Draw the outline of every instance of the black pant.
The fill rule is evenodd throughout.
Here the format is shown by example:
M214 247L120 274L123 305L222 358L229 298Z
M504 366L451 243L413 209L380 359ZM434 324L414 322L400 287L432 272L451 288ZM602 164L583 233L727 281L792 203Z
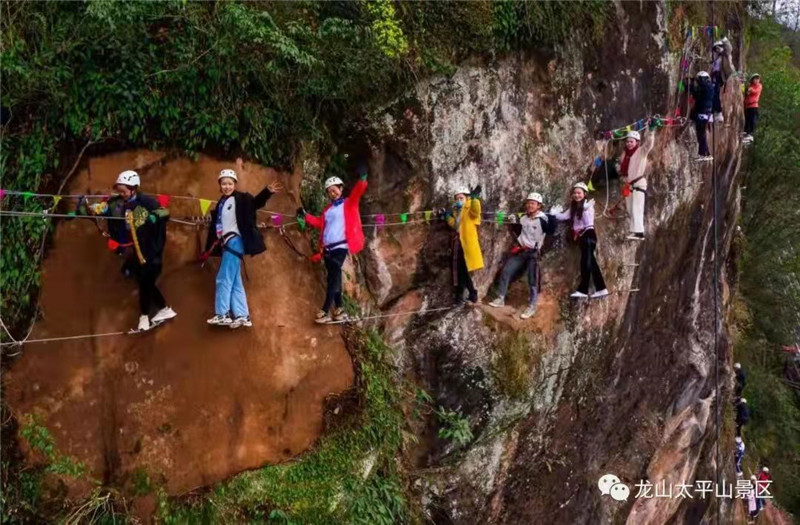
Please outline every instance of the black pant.
M695 121L696 132L699 148L698 155L702 156L706 156L710 155L710 153L707 141L707 120L703 120L696 116Z
M712 78L714 86L713 102L713 111L716 113L722 113L721 97L721 93L723 85L722 73L718 71L712 73Z
M139 285L139 299L141 315L148 315L165 307L166 305L165 299L155 284L162 270L162 264L146 263L143 265L136 262L129 265L129 269Z
M606 289L606 285L603 278L599 265L595 257L595 250L597 242L597 238L595 230L591 229L584 232L579 239L581 250L581 261L580 265L581 273L581 280L578 289L580 293L588 294L590 279L594 281L596 291Z
M322 310L326 312L334 305L339 309L342 305L342 267L349 252L345 247L324 252L324 264L327 271L327 283L326 298Z
M745 133L750 134L754 132L755 128L759 115L758 108L745 108L745 124L744 129Z
M458 237L456 235L453 245L453 279L455 287L455 298L456 302L463 302L463 293L466 288L469 292L469 299L474 302L477 301L478 294L467 268L464 252Z

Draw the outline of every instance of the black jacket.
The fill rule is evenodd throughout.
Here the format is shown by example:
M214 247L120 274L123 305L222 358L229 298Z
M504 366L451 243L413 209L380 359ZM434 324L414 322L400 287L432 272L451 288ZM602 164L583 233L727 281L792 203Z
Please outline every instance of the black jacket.
M136 229L136 234L142 254L145 259L146 263L157 264L162 264L163 252L166 240L166 225L168 221L169 213L166 209L162 208L156 199L149 195L137 193L135 199L126 202L120 197L114 197L108 201L108 208L103 215L115 217L124 217L126 210L133 210L139 207L145 208L151 216L155 216L155 222L148 219ZM108 229L110 237L121 244L126 245L133 241L125 221L111 219L108 223ZM129 255L136 259L135 249L132 245L128 250Z
M748 406L744 403L739 403L737 407L736 423L739 425L746 425L749 421L749 417L750 415Z
M746 384L746 375L744 370L743 369L740 369L736 370L736 379L737 385L741 386L743 388Z
M691 92L694 99L694 105L691 112L691 117L695 119L698 114L708 114L712 113L713 107L713 103L714 87L710 79L701 78L693 81L691 88Z
M235 191L232 195L236 205L236 214L237 226L240 232L244 247L244 254L253 256L264 252L266 248L263 238L257 228L256 210L262 208L273 194L266 188L254 197L251 193ZM211 220L205 249L207 253L212 247L216 239L216 225L220 198L211 214ZM210 255L218 256L221 254L221 248L219 244Z

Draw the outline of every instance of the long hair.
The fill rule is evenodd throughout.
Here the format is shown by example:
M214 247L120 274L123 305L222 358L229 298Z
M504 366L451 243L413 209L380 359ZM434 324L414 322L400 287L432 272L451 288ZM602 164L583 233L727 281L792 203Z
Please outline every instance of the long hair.
M571 220L573 224L576 217L581 220L584 209L586 198L585 198L578 202L574 201L576 200L571 200L570 204L571 216Z

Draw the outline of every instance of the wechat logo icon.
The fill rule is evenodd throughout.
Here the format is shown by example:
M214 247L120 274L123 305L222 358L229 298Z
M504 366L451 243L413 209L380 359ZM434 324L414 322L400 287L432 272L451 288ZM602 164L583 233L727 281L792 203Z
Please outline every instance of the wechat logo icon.
M630 494L630 490L628 486L622 483L620 479L615 474L604 474L598 481L598 487L602 495L608 495L617 501L623 501L627 500Z

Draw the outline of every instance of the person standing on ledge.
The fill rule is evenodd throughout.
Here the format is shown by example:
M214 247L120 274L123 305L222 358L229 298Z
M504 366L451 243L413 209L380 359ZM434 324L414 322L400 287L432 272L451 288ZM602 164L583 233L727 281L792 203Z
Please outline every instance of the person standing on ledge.
M590 279L594 281L596 291L592 294L590 298L601 298L609 295L595 253L597 242L597 237L594 226L594 200L587 200L588 188L586 184L581 181L573 185L571 204L565 211L556 211L555 218L560 221L569 221L571 226L573 240L578 241L581 249L581 259L580 266L581 276L580 283L576 291L572 293L569 297L577 299L590 297L589 292Z
M638 131L630 131L627 135L625 142L625 148L619 163L617 170L623 183L622 193L625 198L629 217L629 234L626 238L630 240L640 241L644 240L644 210L647 187L646 172L648 156L654 145L655 134L651 126L651 130L647 135L644 144L641 144L641 137Z
M452 210L445 211L445 218L447 223L457 234L453 236L452 245L452 280L455 291L455 305L459 306L464 304L464 291L468 291L468 302L475 305L478 301L478 293L473 283L470 273L483 268L484 264L479 239L478 227L481 223L481 185L474 187L471 191L464 187L457 189L454 194L455 200Z
M707 127L712 115L714 88L708 73L704 71L700 71L696 76L695 80L690 82L690 91L694 100L694 104L691 111L690 116L695 123L695 127L698 144L698 156L693 160L701 162L713 160L713 156L711 156L707 140Z
M546 234L553 234L555 227L555 219L550 219L542 210L543 198L541 194L534 192L527 195L525 203L525 214L520 218L519 223L511 225L520 230L517 240L517 244L511 248L511 255L503 267L498 285L498 297L488 305L498 308L505 306L505 299L510 283L519 275L523 267L526 271L529 289L529 299L527 308L519 315L523 319L527 319L533 316L536 311L540 282L539 256Z
M753 135L759 116L759 101L762 90L761 76L757 73L752 75L749 80L749 85L746 90L744 102L745 116L744 135L742 139L745 144L749 144L753 142Z

